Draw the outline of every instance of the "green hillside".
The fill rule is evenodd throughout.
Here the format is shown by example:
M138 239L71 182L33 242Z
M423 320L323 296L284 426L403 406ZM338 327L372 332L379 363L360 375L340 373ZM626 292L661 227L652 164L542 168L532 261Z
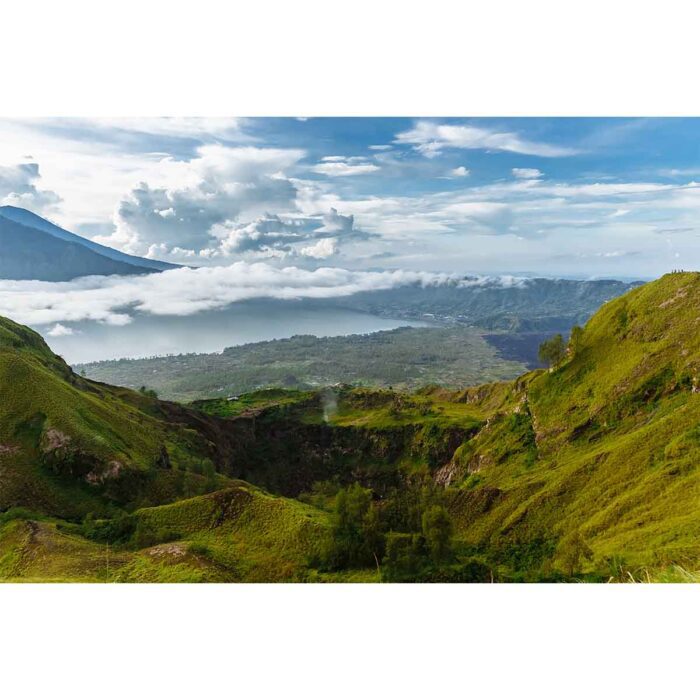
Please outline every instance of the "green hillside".
M678 273L665 276L605 304L582 329L574 329L565 358L550 370L532 371L515 380L487 384L456 392L437 387L410 394L343 386L317 391L261 391L229 401L221 398L186 406L79 378L51 353L38 335L9 321L0 322L0 387L6 400L0 405L0 578L7 580L193 581L696 581L700 562L700 273Z

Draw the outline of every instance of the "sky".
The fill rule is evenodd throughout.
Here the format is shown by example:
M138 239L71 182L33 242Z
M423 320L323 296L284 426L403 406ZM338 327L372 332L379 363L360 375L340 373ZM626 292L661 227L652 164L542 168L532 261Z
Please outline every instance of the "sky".
M319 268L333 268L341 277L369 273L505 274L580 277L652 278L675 268L690 269L700 267L700 120L688 118L477 118L177 118L80 119L76 118L0 120L0 203L25 207L81 235L129 253L205 268L290 269L312 273Z

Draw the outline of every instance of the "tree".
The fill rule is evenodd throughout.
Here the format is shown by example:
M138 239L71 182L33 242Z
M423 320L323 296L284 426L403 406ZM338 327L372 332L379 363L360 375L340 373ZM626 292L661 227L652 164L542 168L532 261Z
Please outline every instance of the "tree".
M575 325L571 330L568 346L570 352L572 356L575 356L579 349L581 345L583 330L581 326Z
M143 385L139 388L139 392L145 396L155 399L159 397L156 391L152 389L150 389L144 385Z
M564 358L566 350L566 345L561 334L558 334L545 341L539 346L538 357L540 361L547 364L550 368L556 365Z
M377 565L383 553L384 538L378 511L372 500L372 492L356 483L351 486L338 492L335 499L335 505L332 517L332 537L324 557L325 565L333 569Z
M593 553L579 531L575 530L563 538L559 546L559 558L564 566L565 572L570 578L581 569L580 567L584 560L589 560L593 557Z
M389 581L402 581L413 580L419 572L425 567L426 561L424 538L419 534L413 533L389 532L386 537L386 555L382 563L383 579Z
M426 509L422 517L422 532L431 558L434 564L439 565L448 561L452 555L451 541L453 529L452 521L444 506L434 505Z

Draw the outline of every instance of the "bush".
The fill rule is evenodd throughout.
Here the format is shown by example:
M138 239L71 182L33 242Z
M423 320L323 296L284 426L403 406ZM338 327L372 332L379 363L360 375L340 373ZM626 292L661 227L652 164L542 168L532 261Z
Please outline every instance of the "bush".
M372 492L356 483L346 489L341 489L336 495L332 521L331 539L325 551L321 556L321 566L330 569L352 568L378 565L383 553L384 538L377 508L372 502Z
M565 357L566 349L566 345L561 334L558 334L545 341L539 346L538 357L540 361L548 365L550 368L558 364Z
M14 520L44 520L45 516L42 515L24 507L13 507L4 512L0 513L0 525L1 525Z
M188 553L196 556L211 557L211 549L207 545L200 543L190 543L188 546Z
M422 530L428 552L433 563L438 566L450 560L453 556L451 542L453 527L451 519L445 508L439 505L433 505L424 512L422 518Z
M132 538L136 525L134 518L129 515L122 515L112 519L106 520L95 520L91 514L88 514L83 521L81 528L82 535L87 538L98 542L112 544L127 544Z
M138 549L149 547L153 545L180 539L180 534L166 528L157 528L143 520L139 520L131 539L131 544Z
M426 567L428 563L427 553L423 536L416 533L407 533L389 532L386 537L386 554L382 563L382 573L384 580L396 582L414 581L420 571Z

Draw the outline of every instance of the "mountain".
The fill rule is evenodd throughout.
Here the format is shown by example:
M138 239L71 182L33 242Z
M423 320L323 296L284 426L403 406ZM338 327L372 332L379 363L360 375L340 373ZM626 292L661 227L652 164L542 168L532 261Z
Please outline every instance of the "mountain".
M93 242L71 233L24 209L4 205L0 210L0 243L3 253L0 259L0 279L38 279L48 281L65 281L84 275L143 274L178 267L171 264L128 255Z
M533 370L514 380L481 385L457 392L434 388L411 394L339 386L319 391L271 390L184 405L162 401L150 394L110 386L76 376L34 332L4 319L0 325L0 514L0 580L223 581L563 581L698 580L700 523L700 273L675 273L639 287L606 304L583 327L574 330L566 352L550 370Z
M329 302L342 307L391 318L422 319L430 318L467 324L490 330L505 330L511 332L530 332L567 330L573 325L584 322L604 303L638 286L641 282L628 283L615 280L578 280L535 278L466 278L441 285L415 285L385 290L363 292Z
M290 313L310 308L343 308L385 317L429 321L436 325L426 328L405 328L370 334L335 337L300 336L227 348L221 353L171 355L138 359L118 359L76 366L94 379L132 387L147 385L170 399L188 400L240 393L263 387L305 388L345 382L370 386L415 389L430 383L453 388L516 376L528 368L541 366L537 358L538 345L554 331L568 335L571 326L585 322L601 305L641 284L606 280L521 279L512 284L500 279L472 280L465 278L462 282L423 287L419 285L353 295L334 300L305 300L301 307L290 307Z

